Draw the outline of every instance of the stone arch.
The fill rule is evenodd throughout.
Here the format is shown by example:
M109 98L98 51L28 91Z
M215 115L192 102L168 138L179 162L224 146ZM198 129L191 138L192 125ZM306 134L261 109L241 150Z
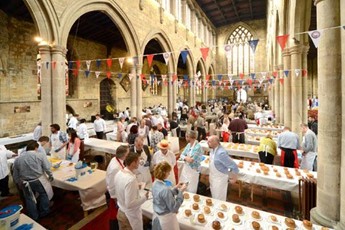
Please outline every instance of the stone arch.
M240 22L236 23L229 27L225 32L225 34L227 34L226 38L225 36L225 39L222 44L227 44L227 42L230 36L237 27L241 26L245 28L250 31L250 32L253 36L254 38L258 38L257 32L249 25L247 23L243 22Z
M184 47L180 47L179 51L188 50L188 54L186 62L186 66L189 74L193 74L195 71L193 70L197 69L194 67L196 67L195 63L194 59L195 60L192 52L192 48L191 50L188 46L182 46ZM180 55L180 52L177 57L177 61ZM178 60L176 63L176 70L177 68Z
M51 43L58 39L59 36L58 31L58 19L55 11L51 2L52 1L30 0L24 0L24 2L28 9L34 21L39 33L39 36L45 41L49 43Z
M105 78L99 83L100 91L99 89L100 96L100 112L103 117L108 120L113 118L113 113L115 112L116 104L115 98L116 92L116 86L115 82L111 79L107 78Z
M122 35L126 44L126 47L130 54L131 55L137 55L139 52L139 43L137 35L134 28L126 15L123 11L117 4L115 1L97 2L90 2L82 0L76 0L71 3L64 12L61 17L61 27L62 34L59 43L63 45L67 44L67 40L71 29L76 20L80 17L86 13L93 11L100 11L108 16L114 23L118 28Z
M176 61L176 55L173 51L172 44L170 40L165 32L161 30L152 30L145 38L142 44L141 49L141 54L144 54L145 49L147 45L152 39L156 39L161 46L165 53L166 52L171 52L170 55L170 59L168 63L168 67L169 73L173 73L174 72L174 68Z
M197 70L197 67L200 62L201 68L201 72L203 79L205 78L206 74L206 66L204 61L203 58L200 58L198 61L195 69Z
M67 114L71 114L75 115L76 114L74 109L73 108L73 107L68 104L66 104L66 112Z

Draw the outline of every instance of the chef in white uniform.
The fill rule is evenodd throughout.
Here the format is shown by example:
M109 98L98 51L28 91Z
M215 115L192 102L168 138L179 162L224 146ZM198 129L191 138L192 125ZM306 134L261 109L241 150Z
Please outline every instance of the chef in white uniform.
M139 167L136 173L137 173L137 177L139 182L141 182L145 183L147 188L151 188L152 186L152 176L150 170L151 161L151 157L150 152L147 145L144 145L144 138L143 136L140 136L136 137L134 145L130 148L130 151L138 154L140 163Z
M51 149L50 153L53 158L56 158L64 160L66 159L66 146L68 143L68 141L67 134L61 131L60 130L60 126L57 124L53 124L49 126L51 127L51 132L50 139Z
M230 157L227 152L220 144L219 138L215 135L209 137L207 142L211 150L210 153L210 165L209 167L210 171L209 176L210 186L212 198L221 200L226 201L227 193L228 182L235 183L237 179L237 175L239 171L237 165Z

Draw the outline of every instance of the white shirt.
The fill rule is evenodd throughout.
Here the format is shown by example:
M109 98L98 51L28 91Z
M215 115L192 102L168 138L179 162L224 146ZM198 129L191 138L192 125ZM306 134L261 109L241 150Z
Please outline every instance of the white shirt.
M81 123L77 128L77 133L80 139L88 139L89 137L86 124L85 123Z
M33 132L33 140L38 141L38 140L42 135L42 127L43 126L39 125L37 126L36 126Z
M95 132L104 132L106 130L106 126L105 121L101 118L97 119L94 122L94 126Z
M131 123L127 125L126 130L127 134L131 133L130 132L131 127L134 125L135 125L135 123Z
M129 112L130 111L126 110L124 112L125 117L128 118L129 118Z
M4 145L0 145L0 179L4 179L9 173L9 167L8 169L7 159L12 157L15 154L12 151L8 150L7 149Z
M176 158L174 154L169 150L168 151L166 155L165 155L160 151L162 150L158 150L153 156L152 161L153 165L155 165L163 161L164 161L168 162L171 166L173 168L175 166L176 162Z
M75 131L77 128L78 121L76 117L72 116L69 121L68 123L68 127L71 128L73 128Z
M115 177L118 172L122 169L123 169L121 165L122 164L123 166L124 161L120 159L116 160L118 159L115 157L113 157L110 162L107 168L106 175L106 179L107 189L111 197L112 198L116 198L115 189ZM120 164L118 161L118 160L122 163Z

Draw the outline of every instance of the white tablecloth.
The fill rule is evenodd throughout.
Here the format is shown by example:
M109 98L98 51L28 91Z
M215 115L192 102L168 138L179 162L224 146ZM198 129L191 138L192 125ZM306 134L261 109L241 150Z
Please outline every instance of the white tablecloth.
M268 136L267 135L269 132L273 138L277 138L278 136L281 132L282 131L271 131L267 130L253 129L246 129L245 132L246 138L248 135L262 137Z
M84 141L85 149L86 150L92 149L97 151L104 152L112 154L115 154L117 148L122 145L129 145L126 143L111 141L103 140L95 138L90 138Z
M101 170L96 170L90 174L87 171L84 176L80 176L77 181L69 182L68 179L76 176L74 165L69 166L70 162L64 160L60 167L60 168L52 170L54 178L52 185L59 188L66 190L73 191L79 191L80 196L82 203L83 210L85 211L96 208L102 206L106 204L105 196L106 188L106 172Z
M0 145L7 145L19 143L28 141L33 140L33 133L26 133L28 134L23 134L11 137L8 137L0 138Z
M220 201L212 198L213 204L211 208L211 215L205 215L206 222L203 226L197 222L196 218L198 213L204 213L202 211L208 197L200 196L199 206L200 210L194 211L191 207L194 202L193 199L194 194L190 193L190 199L184 201L178 212L177 217L179 224L181 229L212 229L212 222L215 220L219 220L222 226L222 230L229 230L233 229L238 230L250 230L253 219L251 216L252 212L255 211L259 212L261 219L255 221L260 223L262 230L271 229L270 227L273 223L269 221L269 216L272 215L276 216L278 220L277 224L274 224L280 228L278 229L285 229L287 228L284 222L286 217L278 215L240 205L243 210L243 214L239 216L241 221L238 225L232 222L232 216L235 212L235 207L239 205L233 203ZM147 200L142 206L143 215L151 219L153 214L153 205L152 200ZM186 218L184 214L185 209L191 209L192 211L192 217ZM225 218L222 220L217 217L218 212L223 212ZM298 227L302 227L302 222L295 219L295 222ZM221 210L220 205L225 204L228 208L225 210ZM313 225L313 230L319 230L322 228L319 226Z
M281 131L279 132L283 131L284 127L282 126L267 125L259 126L255 124L248 124L248 129L264 130L271 131Z
M15 226L16 228L24 224L29 224L33 223L33 228L31 229L36 230L43 230L47 229L45 228L33 220L29 217L22 213L20 215L18 224Z

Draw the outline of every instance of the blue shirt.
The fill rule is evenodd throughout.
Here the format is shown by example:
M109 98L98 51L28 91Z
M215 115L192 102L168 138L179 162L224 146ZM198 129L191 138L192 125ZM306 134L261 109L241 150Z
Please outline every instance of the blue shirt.
M232 160L228 154L228 152L220 145L215 149L212 151L216 151L212 153L215 154L213 160L214 160L214 164L217 170L223 173L228 175L230 170L233 173L237 174L239 171L237 164Z
M299 139L298 135L290 131L283 131L278 137L278 147L281 148L293 149L294 150L299 149L300 145L299 143Z
M193 160L193 162L192 163L188 163L191 168L197 170L199 170L201 161L203 160L203 151L201 146L195 139L194 146L194 147L189 144L191 143L188 143L181 155L180 157L182 161L187 156L191 157Z

